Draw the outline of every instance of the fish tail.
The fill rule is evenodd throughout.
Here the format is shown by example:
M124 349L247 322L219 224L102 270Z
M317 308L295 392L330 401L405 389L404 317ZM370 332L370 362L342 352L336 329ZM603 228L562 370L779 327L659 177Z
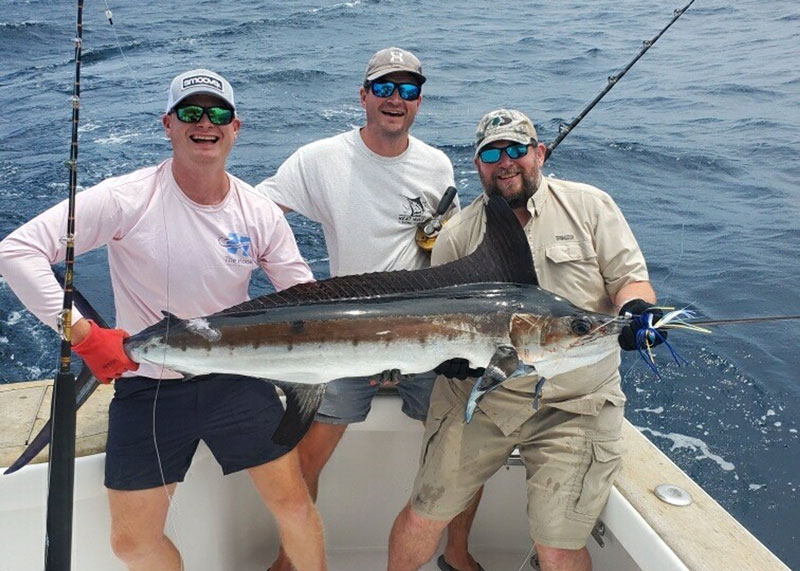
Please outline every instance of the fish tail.
M51 419L49 419L20 455L3 473L6 475L14 473L32 461L45 447L49 445L51 436ZM99 383L88 367L84 365L75 382L76 386L76 401L75 408L76 412L80 407L89 397L99 385Z

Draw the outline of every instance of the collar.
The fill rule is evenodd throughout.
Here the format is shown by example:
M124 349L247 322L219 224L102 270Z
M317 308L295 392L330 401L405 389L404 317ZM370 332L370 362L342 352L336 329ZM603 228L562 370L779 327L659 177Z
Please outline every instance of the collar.
M546 203L551 195L551 190L546 177L543 174L541 180L536 192L529 199L527 203L527 208L532 217L535 218L541 214Z

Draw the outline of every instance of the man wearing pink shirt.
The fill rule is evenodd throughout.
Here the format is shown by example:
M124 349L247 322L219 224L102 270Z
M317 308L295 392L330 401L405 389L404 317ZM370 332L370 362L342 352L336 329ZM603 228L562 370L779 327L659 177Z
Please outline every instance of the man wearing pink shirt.
M182 569L181 555L163 530L176 484L183 480L200 438L206 442L226 474L247 469L263 501L277 519L283 545L297 570L325 570L322 524L302 478L296 451L271 440L284 411L273 386L261 380L213 374L187 381L163 367L132 363L122 348L123 338L161 320L163 310L183 319L208 314L247 300L251 273L260 266L278 290L313 279L279 207L224 170L226 160L240 129L231 85L217 73L199 68L176 76L171 84L163 124L174 154L161 164L106 180L77 196L75 244L76 255L107 245L118 329L102 329L73 309L72 346L103 383L118 377L110 409L105 482L109 494L112 548L130 569ZM63 297L50 266L65 259L66 201L37 216L0 242L0 272L27 308L54 329Z

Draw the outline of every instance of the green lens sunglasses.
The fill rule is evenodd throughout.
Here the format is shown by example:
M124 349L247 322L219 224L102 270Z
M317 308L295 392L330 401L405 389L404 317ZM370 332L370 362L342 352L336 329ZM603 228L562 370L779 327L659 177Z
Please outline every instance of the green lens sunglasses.
M234 115L234 110L229 108L217 106L204 107L197 105L181 105L174 108L174 112L179 120L186 123L197 123L201 121L203 114L207 115L210 122L215 125L226 125L232 122Z

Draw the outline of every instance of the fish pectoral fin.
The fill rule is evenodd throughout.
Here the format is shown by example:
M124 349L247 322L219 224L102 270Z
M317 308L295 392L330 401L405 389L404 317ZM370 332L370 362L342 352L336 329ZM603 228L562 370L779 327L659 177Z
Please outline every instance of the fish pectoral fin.
M467 403L465 416L466 422L470 422L478 402L488 393L495 389L508 378L522 375L521 370L528 367L521 362L515 348L509 345L501 345L497 348L483 374L476 382L472 389Z
M533 375L537 374L536 368L533 366L527 365L520 361L518 367L513 373L508 376L508 378L514 378Z
M509 345L499 345L496 350L485 369L484 373L479 379L475 386L480 390L487 392L494 389L500 384L507 379L517 375L517 371L524 365L519 358L516 349Z
M271 439L277 444L293 447L300 441L309 429L319 407L327 384L298 384L266 379L284 392L286 399L286 409L280 422Z
M483 377L489 377L495 382L492 384L498 384L510 377L515 375L516 372L522 364L515 348L509 345L499 345L486 368L486 372Z

